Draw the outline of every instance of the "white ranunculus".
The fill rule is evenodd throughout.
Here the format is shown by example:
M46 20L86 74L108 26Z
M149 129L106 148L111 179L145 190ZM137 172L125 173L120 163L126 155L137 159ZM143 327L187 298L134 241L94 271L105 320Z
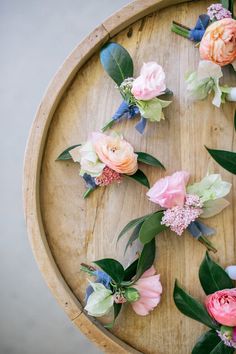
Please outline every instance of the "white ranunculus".
M113 305L114 301L112 293L112 291L106 288L103 284L90 282L90 284L92 287L94 291L89 297L86 304L85 309L88 313L90 315L96 317L100 317L106 315L111 309Z

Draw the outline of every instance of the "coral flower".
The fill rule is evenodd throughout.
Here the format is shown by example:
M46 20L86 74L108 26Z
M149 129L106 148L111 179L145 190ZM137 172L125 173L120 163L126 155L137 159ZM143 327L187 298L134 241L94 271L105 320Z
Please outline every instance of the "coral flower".
M144 316L149 314L149 312L153 310L159 303L161 299L162 290L162 286L160 280L160 275L156 275L155 267L153 266L147 270L141 277L132 287L136 289L140 296L139 300L131 303L133 310L139 315Z
M236 59L236 20L229 18L225 18L215 22L208 27L207 28L203 37L200 44L200 53L201 59L209 60L221 66L233 63Z

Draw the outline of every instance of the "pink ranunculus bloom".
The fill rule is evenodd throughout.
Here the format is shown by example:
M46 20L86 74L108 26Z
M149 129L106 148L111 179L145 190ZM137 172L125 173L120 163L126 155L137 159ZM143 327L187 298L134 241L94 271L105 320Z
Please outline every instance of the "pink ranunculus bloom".
M227 289L219 291L207 296L205 303L208 312L211 316L212 318L216 320L219 324L232 327L236 326L236 288L232 288L234 289Z
M190 177L188 172L184 171L178 171L172 175L161 179L157 181L154 185L147 193L148 198L153 202L159 205L164 208L172 208L176 206L183 207L185 201L186 195L186 185Z
M132 145L122 138L124 137L117 134L108 136L108 135L98 132L94 132L96 133L92 133L92 141L96 152L100 160L107 166L111 169L121 174L125 174L130 175L134 174L138 170L137 154L135 154Z
M206 30L204 35L201 41L199 50L201 59L211 61L221 66L225 66L234 62L236 58L236 20L229 18L225 18L211 24Z
M150 100L157 96L161 94L166 90L165 77L165 73L163 69L160 65L155 62L147 62L149 63L144 63L142 67L140 72L140 76L136 78L133 82L131 91L135 98L139 100Z
M153 266L147 270L141 277L132 287L138 291L140 296L139 300L135 301L131 305L134 311L139 315L144 316L149 314L149 312L153 310L159 303L161 299L162 290L162 286L160 280L160 275L156 275L155 267Z

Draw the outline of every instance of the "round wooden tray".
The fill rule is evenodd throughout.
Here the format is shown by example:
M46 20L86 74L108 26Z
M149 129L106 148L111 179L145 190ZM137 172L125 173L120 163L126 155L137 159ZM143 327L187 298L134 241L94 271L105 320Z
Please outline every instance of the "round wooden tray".
M185 317L175 308L172 298L174 279L178 278L195 297L204 298L198 279L198 268L204 254L204 247L186 235L179 237L167 231L158 237L156 267L161 276L164 290L161 304L148 317L138 317L129 306L125 306L113 330L107 331L99 321L87 316L83 309L87 276L80 272L80 263L107 257L113 257L125 262L123 254L125 240L116 247L116 237L121 228L130 220L155 210L155 205L147 201L145 188L127 179L120 185L114 185L96 190L87 200L83 200L84 182L79 176L79 166L72 163L55 162L56 157L68 146L85 141L89 132L99 130L115 111L121 100L120 96L113 83L100 65L99 48L111 38L127 48L134 60L136 75L144 61L155 60L163 66L167 74L167 84L174 92L173 104L165 111L167 119L159 124L149 124L143 137L134 130L134 122L124 122L115 126L134 146L136 150L142 150L157 156L165 165L169 174L176 170L185 169L191 172L192 180L199 180L208 172L220 172L225 180L233 182L232 175L217 166L206 152L204 145L214 148L235 149L232 117L235 108L235 104L226 104L220 109L215 108L209 101L191 103L185 97L184 73L197 67L199 59L198 51L190 41L171 33L170 28L172 19L190 26L212 1L183 2L179 0L137 0L116 13L92 32L69 56L52 81L40 106L31 130L25 158L24 185L25 213L30 240L35 257L50 289L75 325L107 353L141 353L177 354L190 353L195 341L204 329L202 325ZM208 225L217 229L214 241L219 250L216 256L223 266L235 262L235 192L228 197L232 205L218 216L208 220ZM145 170L152 183L165 173L147 166ZM236 85L236 81L228 73L227 82Z

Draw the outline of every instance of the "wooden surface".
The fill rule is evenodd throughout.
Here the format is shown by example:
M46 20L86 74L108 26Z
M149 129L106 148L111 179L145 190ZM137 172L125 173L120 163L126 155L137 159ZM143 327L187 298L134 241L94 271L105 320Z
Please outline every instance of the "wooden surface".
M85 141L89 132L99 130L110 117L120 103L121 98L113 83L103 70L99 61L98 48L113 35L117 34L112 40L124 45L133 57L136 76L143 62L154 60L160 63L166 71L168 87L174 91L173 104L165 110L166 120L158 124L149 123L144 136L140 136L134 129L135 122L125 122L115 126L134 146L136 150L146 151L156 156L165 164L168 174L181 169L187 169L191 174L193 182L199 180L208 172L220 172L226 180L234 184L229 199L231 206L218 216L208 220L206 224L217 229L217 235L212 239L219 250L215 258L224 266L235 262L236 245L234 240L235 208L235 185L232 175L217 166L204 149L204 144L213 148L236 149L234 138L233 121L234 104L226 104L220 109L214 108L209 101L192 103L185 98L184 72L197 68L199 58L198 51L191 42L170 32L170 27L172 19L190 26L194 24L198 15L203 12L211 1L200 1L181 4L162 9L166 5L179 3L180 1L145 1L138 0L116 14L99 27L75 49L53 80L40 107L31 131L26 154L24 188L26 222L32 247L41 271L54 295L72 320L90 339L98 343L104 352L115 353L189 354L194 342L204 329L202 325L181 315L174 306L172 298L173 285L176 277L195 297L204 298L198 279L198 268L205 252L204 247L186 234L180 238L169 231L158 236L156 268L160 273L164 290L161 303L151 315L146 317L138 317L127 304L123 310L111 334L82 311L84 295L88 277L79 271L81 261L88 263L104 257L114 257L127 264L130 254L124 259L123 254L125 240L116 246L116 237L121 228L130 220L155 210L155 205L147 201L145 188L128 179L121 184L99 189L86 200L82 199L84 184L79 175L79 165L67 162L54 162L59 153L68 146ZM152 183L165 174L147 165L144 169ZM236 85L235 79L226 71L226 82Z

